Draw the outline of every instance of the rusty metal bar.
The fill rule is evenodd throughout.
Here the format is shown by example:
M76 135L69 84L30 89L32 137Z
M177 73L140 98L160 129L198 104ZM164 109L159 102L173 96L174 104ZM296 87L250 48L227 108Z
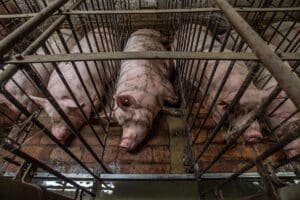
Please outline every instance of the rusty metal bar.
M14 31L2 40L0 42L0 57L1 57L12 49L16 43L20 41L24 36L25 35L29 34L33 29L34 28L38 26L42 23L62 6L69 1L67 0L59 0L57 1L56 1L52 4L42 10L38 14L27 21Z
M79 185L74 181L66 177L59 172L55 170L36 159L32 157L26 153L13 146L8 140L2 138L0 141L1 141L1 147L7 151L12 153L27 161L28 161L34 164L40 168L52 174L78 188L89 194L93 196L95 196L95 194L89 191L85 188Z
M287 94L294 103L296 107L300 109L300 82L299 78L294 75L285 65L278 55L272 51L266 43L251 27L234 9L226 0L216 0L217 5L223 10L224 14L233 26L251 48L264 65L270 72L277 81L282 88Z
M108 60L138 59L176 59L180 60L187 59L195 59L218 60L236 60L259 61L259 59L254 53L220 52L180 52L158 51L150 51L146 52L109 52L87 53L59 54L49 55L37 55L17 56L8 60L4 60L0 62L6 64L34 63L55 62L80 61ZM300 61L300 53L281 53L281 59L288 61Z

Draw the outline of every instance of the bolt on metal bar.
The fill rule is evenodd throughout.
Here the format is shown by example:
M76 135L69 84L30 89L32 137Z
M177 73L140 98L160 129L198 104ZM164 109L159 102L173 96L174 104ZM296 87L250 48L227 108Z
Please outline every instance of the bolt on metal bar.
M278 55L270 49L270 48L266 43L251 27L234 9L227 1L223 0L216 0L217 5L223 10L224 14L232 25L252 49L257 56L261 60L264 65L270 72L277 81L282 88L287 94L294 103L299 110L300 108L300 82L299 78L294 75L290 70L285 67L285 65Z
M50 16L66 3L69 1L67 0L59 0L57 1L40 11L38 14L27 21L14 31L2 40L0 42L0 57L4 57L2 56L7 53L13 48L16 43L20 41L23 37L31 32L33 28L38 26L42 23Z
M175 59L182 60L186 59L209 60L236 60L259 61L259 59L256 55L252 53L230 52L179 52L159 51L137 52L121 52L109 52L87 53L59 54L47 55L28 55L20 57L16 57L6 60L0 61L0 63L9 64L32 63L60 62L79 61L85 61L104 60L102 61L111 60L136 59ZM290 61L288 60L296 61L300 60L300 53L280 53L283 60Z
M20 157L25 160L30 162L34 164L40 168L50 173L67 182L76 187L93 196L95 196L96 195L85 188L79 185L74 181L61 174L61 173L55 170L36 159L26 153L15 147L11 144L6 139L2 138L0 141L1 143L1 147L7 151L12 153Z

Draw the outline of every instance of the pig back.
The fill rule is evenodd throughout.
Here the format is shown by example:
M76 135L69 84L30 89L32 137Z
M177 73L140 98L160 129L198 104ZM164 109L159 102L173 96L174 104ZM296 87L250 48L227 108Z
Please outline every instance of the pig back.
M81 82L82 81L86 87L87 91L96 107L99 107L100 101L98 94L101 96L104 95L104 89L106 85L110 80L116 73L117 69L112 66L109 62L92 61L88 61L84 62L80 61L79 62L75 62L76 68L80 77L77 74L74 67L71 62L65 63L60 63L59 66L61 72L74 93L79 102L83 102L87 105L91 105L89 101ZM100 33L97 28L94 31L95 35L91 32L87 33L87 37L82 38L79 43L80 47L76 45L71 51L71 53L80 53L81 51L84 53L88 53L100 51L105 51L112 50L113 46L113 38L108 33L108 28L100 28ZM57 72L55 70L50 78L48 88L56 99L63 99L69 95L66 89ZM107 39L107 43L104 44L100 41L104 38L104 34ZM107 71L109 67L111 70Z
M125 46L124 51L127 52L132 52L155 51L164 51L167 49L162 45L161 41L165 39L161 39L162 35L157 31L150 29L142 29L133 33L128 40ZM131 74L138 73L146 73L146 74L152 70L156 72L157 74L161 74L167 78L169 78L173 70L172 66L168 63L170 62L166 60L123 60L122 63L122 69L121 74L125 72L126 68L130 68L130 65L133 64L137 66L138 68L139 64L143 65L143 70L149 71L147 72L141 72L141 70L136 71L138 72L134 72Z

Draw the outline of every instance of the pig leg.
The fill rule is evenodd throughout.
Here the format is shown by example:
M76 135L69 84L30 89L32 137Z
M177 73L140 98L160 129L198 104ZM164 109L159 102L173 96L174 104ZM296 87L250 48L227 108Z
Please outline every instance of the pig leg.
M172 105L176 105L178 103L178 99L179 100L177 95L176 95L172 85L170 84L172 83L166 82L165 85L163 95L164 100L168 102L168 103Z
M175 108L165 106L163 107L161 112L165 114L171 115L177 117L182 117L183 115L183 113L181 109Z

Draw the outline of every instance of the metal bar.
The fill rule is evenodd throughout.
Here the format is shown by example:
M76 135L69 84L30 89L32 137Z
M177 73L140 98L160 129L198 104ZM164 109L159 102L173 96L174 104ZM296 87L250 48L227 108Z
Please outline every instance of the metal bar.
M0 15L0 19L10 19L25 18L30 18L35 16L39 13L22 13L20 14L2 14Z
M90 15L97 14L150 14L171 13L188 13L207 12L211 12L222 11L222 9L216 8L193 8L189 9L151 9L131 10L104 10L74 11L62 12L62 14L71 15L77 15L86 14ZM240 12L288 12L286 11L293 12L300 11L300 7L287 7L285 8L233 8L235 11Z
M95 178L100 181L99 177L94 174L80 159L76 157L74 153L73 153L65 146L53 136L51 132L46 128L45 128L43 124L34 117L33 116L32 121L38 128L39 128L55 143L63 150L72 158L84 169L89 173ZM10 101L24 114L28 117L30 117L31 114L27 111L27 109L22 106L12 95L5 90L0 91L5 95L6 98Z
M150 51L146 52L109 52L87 53L58 54L52 55L33 55L19 56L6 60L0 61L0 63L7 64L33 63L56 62L82 61L107 60L112 60L135 59L175 59L182 60L186 59L219 60L236 60L255 61L259 61L259 59L256 55L252 53L222 52L180 52L158 51ZM300 61L300 52L296 53L280 53L282 60L289 61Z
M278 143L271 148L267 150L258 156L256 159L259 159L264 160L276 152L280 150L286 145L297 138L300 137L300 128L297 129L291 133L286 135L286 136L279 140ZM250 169L254 166L255 166L255 160L248 162L245 166L232 175L223 182L216 187L220 188L229 182L238 177L246 171Z
M0 57L4 57L2 56L7 53L13 48L15 44L24 38L24 34L25 35L29 34L32 31L33 27L37 27L42 23L68 1L69 0L60 0L56 1L52 4L42 10L38 14L27 21L14 31L11 33L4 39L0 41Z
M150 14L171 13L193 13L204 12L221 11L221 9L217 8L192 8L190 9L161 9L153 10L155 9L127 10L87 10L79 11L71 10L66 12L62 12L57 14L53 14L53 16L60 15L87 15L104 14L102 15L111 14ZM234 8L235 11L240 12L295 12L300 11L300 7L295 7L273 8L248 8L244 7L246 8ZM34 17L39 14L37 13L24 13L20 14L4 14L0 15L0 19L6 19L27 18Z
M272 91L272 92L269 97L265 100L263 102L258 108L253 111L254 112L245 123L241 124L239 129L232 133L233 136L231 140L227 143L225 147L220 150L219 152L208 165L207 167L200 172L198 176L201 178L202 174L203 174L223 156L230 148L231 147L236 143L238 139L254 121L255 120L256 120L258 116L262 114L266 108L272 101L281 91L281 89L277 87ZM208 141L205 146L201 152L197 155L196 162L200 159L201 156L207 148L209 144ZM211 133L211 138L208 139L212 140L216 133L212 134ZM222 117L223 120L225 115L226 117L227 112L226 111L225 113ZM236 96L233 101L234 102L236 98ZM232 102L229 106L230 108L231 106ZM246 79L244 83L246 83Z
M89 191L85 188L79 185L74 181L66 177L59 172L46 165L38 160L32 157L31 156L15 147L6 140L5 139L1 139L1 147L7 151L12 153L25 160L30 162L34 164L40 168L46 171L71 184L76 187L93 196L95 196L95 194Z
M101 174L100 176L101 180L108 180L112 181L117 180L173 180L194 180L196 177L192 174ZM205 173L202 177L203 180L216 180L225 179L233 175L233 173ZM61 174L73 180L93 180L93 178L90 174L66 173ZM37 172L34 177L34 179L39 179L52 180L57 178L51 174L44 172ZM237 178L246 179L259 179L260 175L256 172L247 172L242 174ZM280 178L295 178L296 174L293 172L279 172L275 175ZM10 177L14 177L16 173L14 172L6 172L3 176Z
M300 82L298 77L294 76L292 72L288 69L276 53L274 53L266 43L247 23L233 8L227 1L223 0L216 0L217 5L222 9L225 15L231 23L236 29L237 31L247 43L251 47L255 53L260 59L264 65L270 72L277 81L282 88L287 94L294 103L295 103L296 107L300 109Z
M253 67L251 71L249 72L248 73L245 79L241 85L232 101L229 105L225 112L222 114L221 118L217 124L209 135L203 147L196 157L195 162L199 162L198 161L207 149L218 132L223 126L229 115L233 110L235 106L240 99L243 95L249 86L253 78L253 74L257 73L258 67ZM223 155L223 153L221 154L219 153L211 163L210 165L212 165L218 160L217 158ZM209 167L202 171L200 175L200 176L206 172L206 171L210 166ZM198 137L199 133L199 131L196 136L197 137ZM193 141L196 141L197 138L194 138L196 139ZM193 144L194 146L195 142Z

